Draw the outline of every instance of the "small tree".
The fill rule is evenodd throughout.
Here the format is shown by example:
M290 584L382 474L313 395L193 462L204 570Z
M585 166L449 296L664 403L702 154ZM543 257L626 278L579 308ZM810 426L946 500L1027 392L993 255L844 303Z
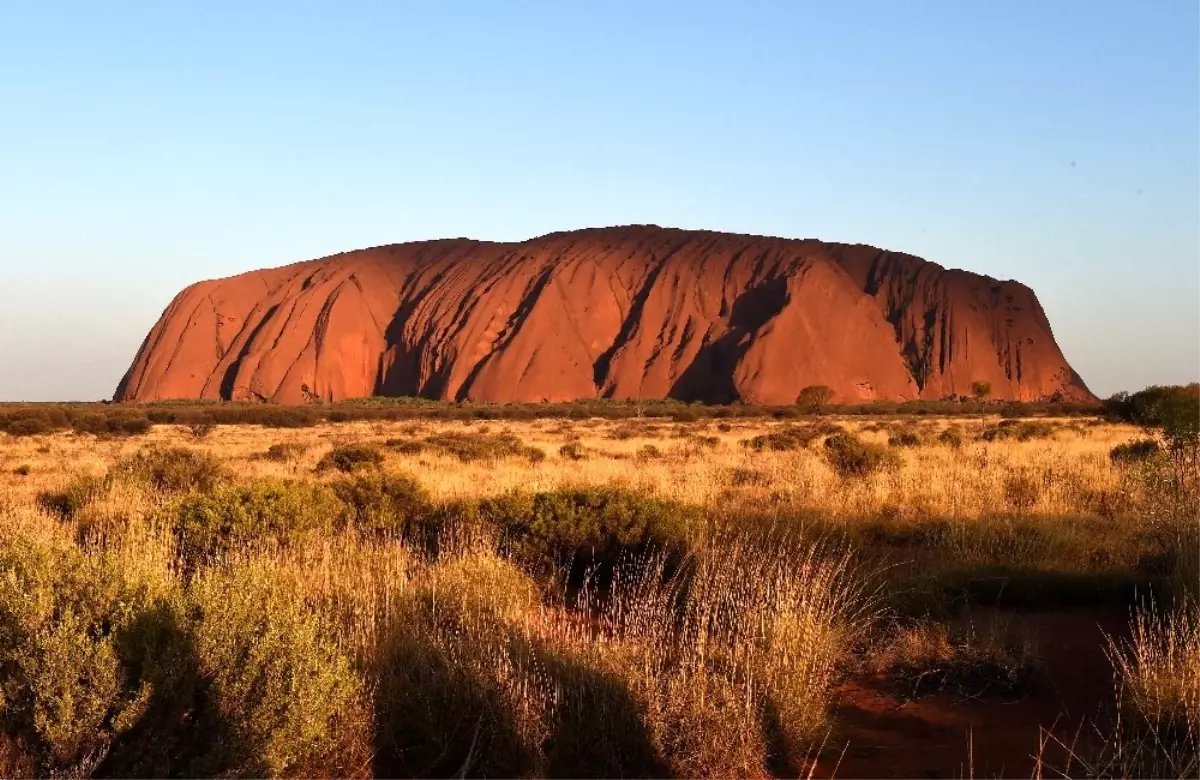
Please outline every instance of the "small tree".
M992 390L990 383L985 381L976 381L971 384L971 390L972 394L977 400L982 401L990 395Z
M1200 384L1193 383L1185 386L1151 386L1136 393L1117 393L1104 402L1105 408L1112 416L1140 426L1178 460L1196 470L1200 454Z
M1139 521L1176 561L1174 579L1181 593L1195 596L1197 556L1196 530L1197 506L1200 502L1200 383L1183 386L1152 386L1132 394L1118 393L1105 402L1106 409L1112 417L1140 426L1153 442L1130 444L1113 452L1114 460L1123 460L1136 491L1143 496L1136 508ZM1163 452L1165 457L1158 457L1156 452Z
M978 412L981 416L984 414L984 402L991 393L992 388L989 382L981 380L977 380L971 383L970 388L971 394L975 402L974 410Z
M796 404L800 412L808 414L820 414L824 407L829 403L833 396L832 389L824 385L811 385L801 390L796 400Z

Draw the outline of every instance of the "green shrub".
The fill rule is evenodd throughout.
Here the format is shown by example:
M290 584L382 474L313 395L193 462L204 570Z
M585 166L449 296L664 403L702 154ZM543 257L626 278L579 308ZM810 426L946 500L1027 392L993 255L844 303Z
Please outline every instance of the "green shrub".
M189 424L188 429L189 435L196 440L201 440L206 438L214 432L216 428L216 424L210 420Z
M984 428L979 431L977 438L982 441L1002 441L1008 439L1015 439L1017 431L1016 425L1020 422L1016 420L1003 419L1000 424Z
M0 734L4 740L21 746L23 766L36 776L80 777L95 776L346 776L365 763L369 733L360 684L345 659L320 636L311 612L292 593L247 570L210 574L195 581L187 595L171 586L161 591L131 579L115 557L20 536L0 538Z
M276 462L290 462L295 461L301 458L307 450L307 446L303 444L294 442L285 442L270 445L263 457L268 460Z
M571 566L576 574L598 564L608 573L622 553L640 554L653 550L682 553L690 530L699 524L702 515L693 508L636 492L607 487L596 488L565 489L531 494L515 494L482 500L478 505L481 518L499 528L508 547L517 558L540 570L555 566Z
M700 448L714 449L720 445L720 438L716 436L699 434L692 434L685 437L685 442Z
M81 434L86 433L101 436L118 436L141 435L147 433L153 426L153 422L144 417L134 417L99 414L89 414L73 420L72 427L74 431Z
M837 433L825 440L825 459L837 473L844 477L865 477L882 470L893 469L899 466L898 456L883 446L864 442L850 433Z
M401 454L408 455L416 455L424 451L425 447L421 442L409 439L392 438L385 441L385 446Z
M1174 454L1190 456L1194 467L1196 462L1196 453L1200 443L1200 384L1194 383L1175 390L1158 401L1147 415L1144 424L1154 431L1159 431Z
M100 414L88 414L74 420L71 426L74 431L79 434L83 434L88 433L99 436L103 436L109 434L109 419L106 415Z
M946 446L956 449L961 448L963 441L962 431L954 425L939 433L938 442Z
M919 447L922 443L921 438L915 431L903 430L889 437L888 441L888 445L892 447Z
M222 486L209 492L186 495L173 509L171 521L180 556L188 567L193 569L231 550L243 551L265 543L287 544L331 532L343 523L346 509L330 486L317 482L263 480L255 482Z
M214 456L200 451L177 447L152 447L118 461L111 472L115 475L146 483L157 490L170 493L193 491L210 491L229 477L228 472Z
M647 460L660 459L663 455L659 448L652 444L648 444L641 447L637 452L636 457L643 460Z
M0 542L0 724L5 734L19 740L40 776L87 776L116 740L144 714L160 664L149 646L132 640L139 615L151 607L152 594L126 579L120 566L102 554L85 555L74 547L57 547L18 536Z
M428 436L424 441L425 447L453 456L463 462L494 460L511 457L524 458L535 464L546 458L544 450L526 445L517 437L511 434L476 434L452 432L445 432Z
M1200 384L1193 383L1185 386L1151 386L1131 395L1127 393L1117 393L1104 403L1106 410L1115 417L1142 426L1150 435L1161 436L1174 455L1194 455L1200 443Z
M606 438L613 440L628 440L642 435L642 431L638 426L623 424L612 428L606 434Z
M18 419L9 421L4 429L9 434L15 437L20 437L38 435L52 432L57 429L52 423L46 420L37 418L27 418L25 419Z
M770 432L756 436L742 442L743 446L759 451L787 451L804 449L820 438L846 432L841 426L831 423L822 422L817 424L801 426L787 425Z
M407 476L377 473L373 474L359 474L332 482L329 486L337 497L347 507L349 522L353 527L364 532L382 535L419 535L423 540L430 531L436 531L436 522L431 496L417 481Z
M1128 442L1113 447L1110 452L1110 459L1115 463L1133 463L1145 461L1157 455L1161 450L1157 442L1151 439L1142 439Z
M615 440L626 440L636 438L649 438L658 437L662 432L662 427L654 424L640 423L623 423L612 428L606 435L607 438Z
M1005 419L995 426L986 429L981 433L980 438L986 441L1016 440L1023 442L1035 439L1049 438L1058 429L1055 424L1041 421Z
M335 469L344 473L352 473L361 469L378 469L384 462L384 455L378 447L372 444L351 444L335 446L318 461L316 469L319 474L331 469Z
M245 422L261 424L266 427L279 428L298 428L315 426L320 420L319 413L315 410L298 407L275 407L263 406Z
M312 612L293 593L250 567L240 567L230 572L211 570L192 584L189 597L198 620L194 628L198 674L204 682L207 705L200 714L214 723L208 751L187 766L185 776L235 776L268 777L295 776L347 776L363 760L369 734L362 686L345 657L323 636Z
M587 457L587 448L583 446L580 442L570 442L561 446L558 451L561 458L572 460L581 460Z
M83 477L73 481L61 490L39 492L36 498L38 505L44 510L65 520L72 520L80 510L97 496L104 489L104 480L92 477Z

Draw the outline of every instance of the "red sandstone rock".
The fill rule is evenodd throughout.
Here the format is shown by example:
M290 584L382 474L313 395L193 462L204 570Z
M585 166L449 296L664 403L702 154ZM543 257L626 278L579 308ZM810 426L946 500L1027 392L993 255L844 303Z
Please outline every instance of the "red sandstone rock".
M995 399L1093 398L1056 345L1048 322L1033 292L1021 284L943 268L915 257L862 246L638 226L562 232L514 244L453 240L420 242L369 249L193 285L177 295L150 333L115 393L120 402L183 398L264 399L288 404L374 395L404 395L488 401L557 401L595 397L791 403L806 385L828 385L840 402L969 396L972 382L989 381Z

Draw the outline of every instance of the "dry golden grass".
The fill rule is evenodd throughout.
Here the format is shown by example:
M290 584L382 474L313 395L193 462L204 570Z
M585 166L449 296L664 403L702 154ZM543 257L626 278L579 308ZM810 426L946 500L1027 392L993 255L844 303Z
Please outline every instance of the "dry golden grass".
M1110 640L1108 652L1117 672L1119 691L1132 710L1162 730L1173 728L1200 740L1200 609L1195 602L1184 601L1171 610L1158 609L1153 603L1143 605L1135 611L1131 623L1131 637L1127 640Z
M619 585L582 610L535 582L496 552L493 541L462 531L444 540L436 563L399 541L362 538L352 531L282 547L235 549L199 572L180 566L165 509L175 500L111 468L146 446L181 444L214 453L237 479L314 477L315 462L335 444L359 440L369 431L343 428L290 437L308 446L299 462L282 464L260 457L270 443L253 431L224 428L195 444L178 431L158 431L144 441L99 442L64 434L6 443L0 517L6 532L0 569L16 564L31 549L64 549L104 559L171 605L170 614L193 615L197 666L175 676L199 675L223 703L219 722L237 737L237 748L192 760L191 770L288 774L347 764L314 763L314 749L332 756L363 755L362 742L372 741L377 771L425 774L571 774L763 775L767 754L778 750L798 762L826 722L828 700L839 662L862 632L870 601L846 555L810 548L698 551L684 579L664 573L665 560L632 566ZM72 731L34 729L36 770L87 774L99 768L102 754L120 754L124 733L103 713L120 711L138 729L145 712L121 709L120 675L124 629L117 622L113 636L71 633L83 649L99 642L111 671L109 689L57 693L89 703L96 744L83 753ZM418 474L445 500L465 496L436 487L457 472L506 474L507 480L464 495L485 497L521 484L520 469L541 469L540 485L605 484L602 470L579 477L579 463L465 465L443 456L390 456L386 467ZM50 515L39 503L39 494L113 472L69 520ZM342 738L346 719L303 697L333 695L356 721L358 690L373 695L374 728ZM50 651L18 642L0 652L35 659ZM249 653L241 673L211 664L236 653ZM44 689L31 687L23 694L35 707L55 705ZM787 724L768 735L761 726L766 706ZM701 461L683 452L662 464L684 469ZM281 675L304 674L308 688L295 688ZM29 464L28 474L8 470L11 461ZM630 473L633 461L604 459ZM388 437L392 431L373 429L368 438Z
M784 424L761 421L685 423L588 421L369 423L349 423L294 430L267 429L256 426L221 426L198 442L181 426L158 426L144 437L107 440L67 433L7 440L0 454L0 497L14 498L44 489L79 474L101 475L115 460L154 443L191 446L217 454L243 476L285 477L311 474L318 461L336 444L385 441L446 432L508 432L549 456L538 464L520 458L464 463L453 457L429 452L388 455L388 468L413 474L439 499L474 498L515 490L550 490L567 485L618 485L698 506L712 506L733 496L763 507L819 510L835 516L862 517L890 507L962 519L1010 507L1012 479L1027 476L1041 482L1033 500L1020 506L1030 515L1076 514L1081 492L1105 493L1117 490L1121 476L1107 456L1114 445L1139 437L1136 427L1111 424L1084 426L1070 420L1049 439L985 442L972 440L972 435L996 420L946 419L922 427L937 431L953 425L963 429L967 439L961 449L938 445L898 449L903 467L859 481L844 481L826 464L818 448L787 452L753 451L740 443ZM307 448L298 459L282 463L262 457L272 443L297 443ZM559 456L560 447L577 441L587 454L581 459ZM834 421L855 433L875 423L850 417ZM885 430L860 433L864 440L886 444L889 436ZM662 450L662 458L648 460L637 456L647 444ZM716 438L715 447L695 442L697 435ZM20 465L30 466L26 477L12 473ZM618 430L629 438L612 438Z
M34 714L60 700L20 679L10 685L33 714L12 717L0 737L0 775L17 772L85 774L101 769L261 774L743 776L804 772L831 728L831 692L865 645L890 635L889 667L1024 670L1033 656L992 632L962 637L928 621L905 635L885 632L892 580L937 580L947 568L1033 567L1057 575L1128 573L1166 548L1143 541L1137 484L1107 456L1114 445L1139 437L1134 427L1063 419L1046 438L981 440L978 434L998 421L977 418L897 423L850 418L826 420L881 446L896 438L896 464L862 477L840 476L816 442L798 450L756 450L743 443L794 423L766 422L577 421L349 423L294 430L222 425L198 439L185 427L157 426L144 437L113 439L67 433L0 439L0 576L18 570L31 550L84 556L138 592L137 609L169 623L173 662L132 654L116 595L98 607L83 592L80 603L97 610L93 628L54 624L54 609L37 613L54 630L116 670L104 695L58 680L59 694L88 704L97 738L83 751L74 730L41 730ZM348 444L376 445L384 454L383 470L415 477L449 519L435 545L355 529L229 550L196 568L181 565L172 515L181 499L114 471L114 464L151 446L183 446L213 454L235 482L340 479L316 468L333 447ZM687 529L687 555L655 554L621 563L605 585L571 583L521 568L492 530L457 520L465 502L508 494L582 487L623 488L703 510L704 523ZM1131 644L1111 649L1135 711L1151 712L1169 698L1193 718L1195 679L1175 673L1195 649L1195 624L1144 619ZM188 764L128 764L129 746L181 712L127 703L150 683L122 692L158 663L169 669L153 685L218 711L232 746L214 753L187 730L171 735ZM400 443L448 433L509 434L547 456L467 460L430 448L408 453ZM63 647L13 639L0 630L0 661L34 668ZM71 517L52 515L40 495L106 475ZM23 586L17 582L0 608L0 629ZM961 446L941 442L938 434L951 427L961 432ZM286 457L265 457L277 444L293 444ZM237 674L225 668L234 656L250 659ZM926 549L938 560L914 565ZM1155 514L1156 528L1177 529Z

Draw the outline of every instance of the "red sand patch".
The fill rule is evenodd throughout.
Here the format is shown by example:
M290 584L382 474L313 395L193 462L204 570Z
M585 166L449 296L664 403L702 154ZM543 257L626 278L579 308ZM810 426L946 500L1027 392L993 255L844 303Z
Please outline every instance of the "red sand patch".
M903 778L1033 777L1041 727L1050 730L1069 745L1085 719L1095 717L1113 698L1112 670L1104 652L1104 631L1111 635L1124 633L1128 614L1119 610L1013 614L1014 624L1034 637L1046 670L1045 681L1026 696L1015 701L992 700L965 700L944 692L916 701L907 701L882 679L854 680L838 690L837 731L825 758L819 764L815 776ZM1047 749L1045 760L1050 766L1066 764L1062 750Z

